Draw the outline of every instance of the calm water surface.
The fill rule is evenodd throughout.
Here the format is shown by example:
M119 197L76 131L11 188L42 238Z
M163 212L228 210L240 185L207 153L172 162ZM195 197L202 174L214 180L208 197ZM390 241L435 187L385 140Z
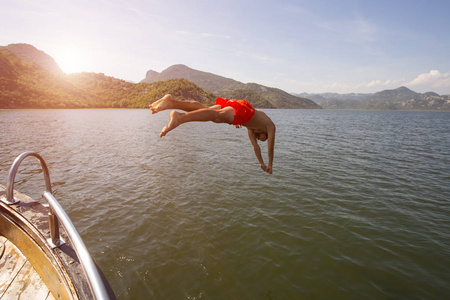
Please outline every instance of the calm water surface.
M157 136L168 120L168 112L151 115L149 110L118 110L34 110L0 111L0 183L5 184L8 170L16 156L27 150L38 151L48 163L57 198L69 214L94 258L102 268L120 299L446 299L450 294L450 112L344 111L310 110L266 110L277 125L276 153L273 176L261 171L244 130L221 124L199 123L185 124L161 139ZM37 199L44 189L43 177L34 158L25 161L16 178L16 188Z

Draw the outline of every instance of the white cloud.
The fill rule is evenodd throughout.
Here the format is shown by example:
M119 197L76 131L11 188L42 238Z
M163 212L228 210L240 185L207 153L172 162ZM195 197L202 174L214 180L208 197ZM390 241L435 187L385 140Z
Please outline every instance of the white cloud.
M414 91L423 93L430 91L436 92L439 94L449 94L450 84L450 72L442 73L438 70L432 70L427 73L420 74L413 80L409 81L405 78L391 79L384 80L376 79L366 82L353 83L349 82L312 82L290 81L289 84L294 85L301 86L304 91L325 92L350 93L352 92L371 93L381 91L387 89L394 89L402 86L406 86Z
M185 36L191 36L191 38L204 38L209 39L207 38L223 39L227 40L233 38L229 35L225 35L212 33L204 32L196 32L184 30L176 30L175 33Z
M450 87L450 72L444 73L442 73L438 70L431 70L429 73L425 73L418 75L418 77L413 80L406 85L413 86L425 86L437 88Z
M405 79L403 78L399 79L388 79L384 81L377 79L379 80L374 80L366 84L362 84L359 86L370 88L377 88L375 87L384 88L395 88L405 84Z
M369 82L354 83L332 82L327 83L311 82L289 82L292 84L296 83L301 86L306 90L310 91L323 92L350 93L371 93L376 92L387 89L392 89L397 88L405 84L405 78L399 79L389 79L384 81L379 79L373 80Z
M206 38L210 38L227 39L231 39L231 36L230 35L226 35L211 33L207 33L203 32L205 33L201 33L201 37L202 36Z
M372 87L385 86L389 84L390 84L391 80L387 80L383 82L384 81L378 80L374 80L365 85L370 88Z
M174 32L180 35L193 35L194 33L189 31L183 30L177 30Z

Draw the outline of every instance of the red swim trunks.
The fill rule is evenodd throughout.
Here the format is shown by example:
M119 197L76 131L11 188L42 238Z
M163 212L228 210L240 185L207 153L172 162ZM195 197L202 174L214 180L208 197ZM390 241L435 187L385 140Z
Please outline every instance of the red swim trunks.
M222 109L229 106L235 108L235 114L233 122L231 124L236 126L238 128L250 121L254 117L255 110L252 105L245 100L225 99L219 97L216 100L216 105L220 105Z

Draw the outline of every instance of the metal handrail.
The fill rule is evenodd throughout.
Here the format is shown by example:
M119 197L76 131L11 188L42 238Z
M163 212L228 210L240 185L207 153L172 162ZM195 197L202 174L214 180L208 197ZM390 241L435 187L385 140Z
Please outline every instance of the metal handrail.
M20 165L24 159L30 156L34 156L40 163L44 173L44 177L46 186L46 191L52 193L51 181L49 173L48 168L43 158L36 152L29 151L23 153L16 158L11 167L8 174L7 181L6 192L6 196L2 198L2 201L9 205L18 203L20 201L14 198L14 187L15 177L17 172ZM49 208L49 223L51 239L49 242L52 247L57 247L65 243L60 239L59 230L59 223L55 215L51 206Z
M51 192L52 191L49 173L47 166L45 162L41 156L35 152L29 151L23 153L16 158L11 167L9 171L7 179L6 196L1 199L7 204L14 204L20 202L19 200L13 198L14 188L14 182L17 171L21 163L25 158L29 156L33 156L37 158L40 162L44 173L44 177L46 186L46 190Z
M54 197L52 193L50 178L47 166L43 158L36 152L29 151L23 153L16 158L8 173L6 195L1 200L7 204L14 204L20 201L13 198L15 176L19 167L21 162L28 156L33 156L39 160L43 169L46 186L46 191L42 194L42 198L46 200L49 204L49 222L51 238L48 241L53 248L62 245L64 242L60 239L59 232L59 219L65 228L69 237L73 244L74 249L80 261L82 267L88 278L89 285L96 299L109 299L109 297L104 284L94 262L81 238L72 222L62 207Z

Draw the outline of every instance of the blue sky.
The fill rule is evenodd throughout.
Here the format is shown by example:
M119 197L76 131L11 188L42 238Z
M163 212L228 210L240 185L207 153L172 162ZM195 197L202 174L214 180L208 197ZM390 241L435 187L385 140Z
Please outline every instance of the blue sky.
M4 46L13 43L29 43L52 56L66 73L86 71L100 73L135 82L142 80L149 69L160 72L174 64L184 64L192 68L247 82L254 82L296 93L307 92L312 93L333 92L344 93L355 92L366 93L406 86L417 92L435 91L440 94L450 94L450 1L416 0L381 1L345 0L276 0L269 1L247 0L84 0L75 1L61 0L0 0L2 26L0 30L0 45Z

